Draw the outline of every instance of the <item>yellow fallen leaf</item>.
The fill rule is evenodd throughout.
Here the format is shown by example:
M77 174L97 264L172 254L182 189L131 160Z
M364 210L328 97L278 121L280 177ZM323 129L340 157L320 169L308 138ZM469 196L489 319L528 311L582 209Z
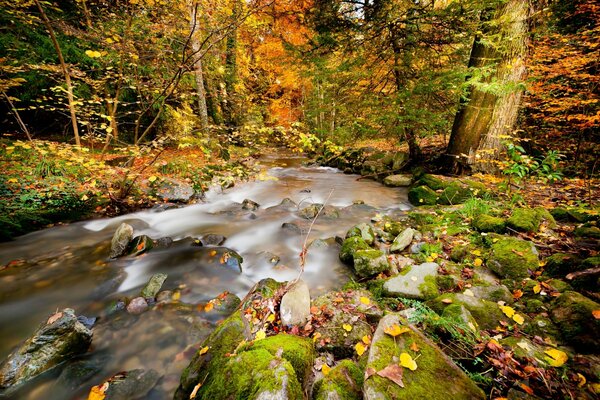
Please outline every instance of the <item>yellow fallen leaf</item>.
M534 293L537 294L541 292L541 286L539 283L535 285L532 290L533 290Z
M556 349L550 349L545 351L545 354L549 355L545 358L549 365L555 367L561 367L568 359L568 355L564 352L560 350Z
M148 179L149 183L150 181L151 183L156 181L157 179L157 177L155 176L150 176Z
M200 349L198 353L199 355L203 355L207 353L209 349L209 348L210 347L206 346L201 349Z
M410 328L406 327L401 327L397 324L393 324L393 325L388 327L384 329L384 333L385 333L393 337L395 337L403 333L410 331Z
M255 339L253 340L257 341L262 340L266 338L266 333L264 329L260 329L262 330L257 331L255 335Z
M370 303L370 299L366 297L362 296L360 297L360 301L362 304L369 305Z
M579 379L578 385L577 386L581 388L582 387L586 384L587 380L586 380L585 376L579 373L577 373L577 375Z
M482 265L483 261L481 258L476 258L473 263L474 266L476 267L480 267Z
M600 319L600 310L594 310L593 309L592 314L595 320L596 319Z
M352 326L348 324L343 324L343 326L342 326L345 331L350 332L352 330Z
M524 317L518 314L515 314L512 318L517 324L522 325L524 322Z
M88 396L88 400L104 400L106 396L106 394L105 393L109 386L108 382L103 383L103 384L95 386L92 387Z
M322 333L316 332L313 337L313 342L315 342L319 339L320 339L322 335L320 334Z
M500 306L501 311L507 316L507 317L512 318L515 313L515 311L512 307L508 306Z
M213 310L214 306L214 304L210 302L205 305L204 310L205 312L209 312Z
M474 250L470 252L472 255L478 256L481 256L481 251L478 249Z
M365 353L366 349L365 345L361 342L358 342L355 346L356 353L360 356L361 356Z
M371 337L368 335L366 335L362 337L362 340L365 345L369 345L371 342Z
M437 259L439 255L436 253L431 253L430 256L433 260Z
M321 370L324 375L327 376L331 370L331 366L330 368L327 364L323 364Z
M405 352L402 352L400 356L400 365L413 371L417 369L417 364L409 354Z
M15 178L11 178L7 180L7 182L12 183L18 183L18 180Z
M465 295L471 297L475 297L474 292L472 290L468 289L467 289L462 293Z
M267 317L266 321L271 323L274 322L275 319L275 315L273 314L271 314Z
M192 392L190 394L189 399L193 399L196 398L197 393L200 388L202 385L202 383L198 383L194 388Z

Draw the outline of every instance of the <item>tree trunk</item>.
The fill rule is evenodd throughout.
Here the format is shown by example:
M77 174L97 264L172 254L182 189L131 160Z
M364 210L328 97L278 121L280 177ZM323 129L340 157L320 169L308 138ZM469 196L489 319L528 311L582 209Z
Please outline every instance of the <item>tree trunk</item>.
M60 65L64 76L67 89L67 93L68 103L71 119L75 140L77 146L81 145L77 122L75 107L75 103L73 93L73 89L69 69L64 59L63 55L51 24L39 0L34 0L40 12L43 21L47 29L58 56Z
M451 173L461 173L475 170L489 172L497 170L495 162L500 152L502 138L512 137L512 130L516 120L523 90L522 83L526 74L525 60L527 55L528 33L528 20L530 12L529 0L508 0L499 7L485 24L483 36L475 38L468 67L490 72L488 76L482 79L480 83L469 88L468 101L463 102L455 118L446 155L449 161L447 165Z
M238 126L239 120L235 104L235 86L238 80L237 73L237 20L239 16L241 7L240 0L233 0L231 20L231 31L226 39L225 72L226 70L223 104L223 111L225 122L231 126Z
M208 133L208 114L202 65L202 60L200 56L201 46L196 34L197 30L197 22L198 4L192 4L190 7L190 15L191 45L194 56L193 55L194 63L194 69L197 89L198 103L200 122L200 128L203 134Z

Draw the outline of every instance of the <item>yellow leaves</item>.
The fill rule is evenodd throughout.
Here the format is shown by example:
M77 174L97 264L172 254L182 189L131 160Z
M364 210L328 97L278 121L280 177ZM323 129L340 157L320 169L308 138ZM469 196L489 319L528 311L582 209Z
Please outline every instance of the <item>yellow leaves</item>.
M534 289L532 289L535 294L539 294L541 291L541 286L538 282L533 288Z
M577 377L579 378L579 381L577 385L579 388L583 387L586 383L587 381L585 377L581 373L577 373Z
M362 337L362 341L365 345L369 345L371 342L371 337L368 335L366 335Z
M436 253L431 253L427 258L426 256L426 261L428 262L432 262L438 258L440 256Z
M476 258L473 263L474 266L476 267L480 267L482 265L483 261L481 258Z
M274 314L270 314L267 318L266 321L270 323L273 323L275 319L275 315Z
M109 386L109 382L104 382L103 384L94 386L92 387L88 396L88 400L104 400L106 396L106 392Z
M413 371L417 369L417 364L410 354L403 352L400 356L400 365Z
M366 297L362 296L361 295L360 299L359 299L362 304L366 305L370 305L370 299Z
M342 328L346 331L348 332L352 331L352 326L348 324L343 324Z
M362 342L358 342L355 346L355 350L358 355L358 356L362 356L365 352L366 351L366 347Z
M208 302L204 307L204 311L207 312L209 312L213 310L214 306L215 305L211 302Z
M515 315L515 311L512 307L508 306L500 306L501 311L508 317L511 318Z
M393 337L395 337L403 333L410 331L410 328L406 327L401 327L397 324L393 324L393 325L388 327L384 329L384 333L385 333Z
M198 353L199 355L203 355L207 353L209 349L209 348L210 347L206 346L201 349L200 349Z
M266 338L266 333L264 329L260 329L262 330L257 331L255 335L255 339L253 340L257 341L262 340Z
M201 388L202 384L203 383L198 383L194 388L192 392L190 394L189 399L193 399L196 398L197 393L200 388Z
M84 194L81 198L82 201L86 201L90 198L88 196Z
M18 180L15 178L11 178L7 180L7 182L12 183L18 183Z
M102 56L102 53L98 51L90 50L86 50L85 53L88 57L93 58L98 58Z
M513 319L517 324L522 325L524 322L524 317L518 314L515 314L513 317Z
M322 373L326 376L330 373L331 369L327 364L323 364L321 369Z
M473 297L475 297L475 295L471 289L468 289L464 290L463 294L466 296Z
M313 342L315 342L316 344L317 340L319 340L322 336L322 334L318 332L316 332L313 336Z
M561 367L568 359L568 355L564 352L560 350L556 349L550 349L545 351L545 354L549 355L544 359L548 362L549 366L557 367Z
M477 249L472 251L469 253L476 256L481 256L481 250Z
M155 175L151 176L148 179L149 182L152 183L156 181L158 179L157 176L153 176Z

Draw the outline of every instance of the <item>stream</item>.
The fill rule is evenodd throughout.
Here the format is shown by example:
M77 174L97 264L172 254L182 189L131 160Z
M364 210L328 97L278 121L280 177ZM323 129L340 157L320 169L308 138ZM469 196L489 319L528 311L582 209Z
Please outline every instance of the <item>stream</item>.
M166 210L146 210L114 218L79 222L32 233L0 245L0 265L8 265L0 274L0 360L5 359L16 346L31 335L51 314L64 308L74 308L78 316L97 317L92 346L88 354L75 361L76 367L50 372L28 384L11 398L34 399L86 399L90 388L118 372L138 368L153 368L162 376L147 398L156 399L172 398L181 373L191 358L190 346L205 338L219 318L203 316L195 308L182 305L203 303L226 291L243 298L256 282L267 277L282 281L293 279L299 274L299 257L311 220L298 216L298 210L313 203L324 203L337 211L334 216L322 215L314 222L308 241L344 236L346 231L355 224L366 222L377 213L398 216L410 208L404 189L389 188L370 180L357 180L358 176L344 174L334 168L304 166L305 159L292 155L262 155L258 165L262 170L257 179L226 190L213 189L206 193L202 203ZM339 247L330 241L309 247L303 279L310 287L312 297L341 286L352 277L351 271L338 260ZM169 274L162 288L177 292L182 306L155 308L138 316L114 310L119 299L136 297L149 278L156 273ZM110 239L121 222L131 224L136 235L144 234L154 239L169 237L175 242L168 248L158 248L140 256L109 260ZM191 240L208 234L224 235L227 239L222 245L241 254L243 272L217 267L209 260L197 256L197 247L191 246ZM261 206L255 211L242 209L241 202L249 198ZM297 208L280 205L286 197L297 203ZM281 228L283 223L292 223L302 231Z

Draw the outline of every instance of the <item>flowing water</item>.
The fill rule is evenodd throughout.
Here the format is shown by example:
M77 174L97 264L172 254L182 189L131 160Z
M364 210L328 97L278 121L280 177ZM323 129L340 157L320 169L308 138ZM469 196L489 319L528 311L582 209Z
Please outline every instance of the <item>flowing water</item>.
M0 244L0 265L9 265L0 274L0 360L4 358L54 312L66 307L75 309L78 315L97 317L92 348L74 367L48 374L29 385L14 397L29 399L66 399L85 398L90 387L119 371L152 367L162 376L149 398L170 398L193 351L189 347L206 336L217 318L203 315L193 307L176 306L153 309L139 316L132 316L123 311L110 313L118 299L135 297L150 277L159 272L169 274L163 289L176 290L182 304L200 304L227 290L242 298L257 280L268 277L281 281L295 278L299 272L299 256L311 221L298 216L298 210L312 203L324 203L337 209L340 217L320 216L310 231L308 242L342 236L353 225L367 221L377 213L395 215L409 208L405 190L388 188L369 180L357 180L357 175L346 175L332 168L303 166L304 159L294 156L262 156L259 164L263 171L254 180L229 189L208 191L202 203L164 211L148 210L109 219L87 221L48 229L23 236L12 242ZM302 278L309 284L312 296L342 285L351 278L348 268L338 261L339 246L311 245ZM154 239L169 237L175 241L172 247L154 250L142 256L108 260L110 240L115 230L123 221L132 225L136 235L145 234ZM198 247L191 246L189 237L197 238L207 234L219 234L228 238L223 245L243 256L243 272L217 266L209 260L198 256ZM248 198L261 205L256 211L243 210L240 203ZM302 232L282 228L283 223L294 223ZM279 204L287 197L299 206L287 207ZM70 375L82 375L79 366L86 366L84 377L75 378ZM280 257L275 266L273 256Z

